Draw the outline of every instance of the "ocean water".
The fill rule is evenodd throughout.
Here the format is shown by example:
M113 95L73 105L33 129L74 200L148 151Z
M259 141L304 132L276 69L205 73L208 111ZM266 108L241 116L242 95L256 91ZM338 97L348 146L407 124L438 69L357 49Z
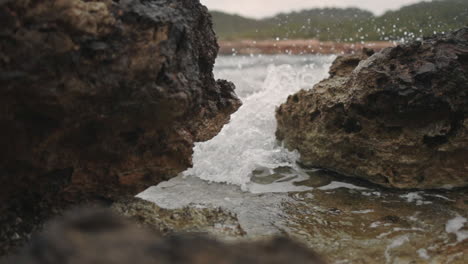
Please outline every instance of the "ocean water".
M276 125L275 114L275 109L286 100L288 96L302 89L310 89L318 82L328 76L328 69L335 56L319 56L315 55L299 56L276 55L270 56L261 55L257 56L222 56L217 59L215 66L215 78L224 79L234 82L236 86L236 92L243 103L242 107L232 115L231 120L216 137L206 142L196 143L193 158L193 167L182 174L187 177L198 177L206 181L231 184L241 186L244 191L258 192L275 191L301 191L300 187L286 184L306 179L307 175L297 168L296 163L300 156L297 152L285 150L275 138ZM263 177L276 177L267 185L254 182L253 178L261 179Z
M296 162L300 157L298 153L287 151L275 138L276 123L274 110L291 95L301 89L310 89L326 76L334 56L247 56L243 57L220 57L216 63L215 77L232 81L237 85L237 92L244 104L232 117L219 134L210 141L195 144L193 160L194 166L177 177L149 188L137 196L168 210L186 208L197 209L202 216L205 208L217 209L234 215L238 224L229 226L220 218L212 228L205 229L197 223L201 231L213 235L222 240L259 239L286 234L327 257L330 263L455 263L468 263L468 255L463 246L468 239L468 190L449 191L445 190L393 190L319 170L307 170L297 167ZM246 233L238 236L228 230L240 228Z

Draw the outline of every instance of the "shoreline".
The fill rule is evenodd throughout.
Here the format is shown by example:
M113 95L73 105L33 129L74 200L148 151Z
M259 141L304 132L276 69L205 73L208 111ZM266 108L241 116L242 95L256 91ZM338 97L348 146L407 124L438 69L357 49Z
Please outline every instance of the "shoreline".
M226 41L222 40L218 41L220 48L219 55L238 55L265 54L269 55L278 54L298 55L313 54L322 54L326 55L337 54L351 54L361 50L364 48L371 48L377 52L388 47L392 47L397 46L395 42L382 41L359 43L341 43L328 41L322 42L315 39L298 39L294 40L282 40L278 41L274 40L263 40L259 41L251 40Z

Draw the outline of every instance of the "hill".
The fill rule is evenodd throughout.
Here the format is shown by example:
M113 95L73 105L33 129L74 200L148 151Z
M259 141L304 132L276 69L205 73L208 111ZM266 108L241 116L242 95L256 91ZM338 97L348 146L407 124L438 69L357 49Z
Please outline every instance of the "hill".
M211 11L211 16L212 14L214 24L214 28L218 36L223 39L227 37L227 39L240 37L247 31L253 28L258 29L265 29L271 26L271 25L264 21L246 18L238 15L230 14L225 13L217 11Z
M403 7L399 10L387 12L381 16L376 16L370 12L355 8L333 8L313 9L296 12L279 14L273 17L259 20L247 18L237 15L233 15L220 12L212 12L215 30L221 40L250 39L291 39L314 38L324 41L350 42L411 39L453 30L468 25L468 0L435 0L430 2L423 2Z

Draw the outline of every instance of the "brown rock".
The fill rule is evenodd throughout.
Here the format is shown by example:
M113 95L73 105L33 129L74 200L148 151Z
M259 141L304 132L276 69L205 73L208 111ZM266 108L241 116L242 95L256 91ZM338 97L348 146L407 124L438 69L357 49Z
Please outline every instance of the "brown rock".
M312 90L300 92L292 96L277 111L278 128L277 135L291 149L298 149L304 165L329 169L344 175L363 178L383 186L401 188L429 188L460 187L468 185L468 27L444 36L439 36L386 49L366 59L355 56L338 58L332 67L330 78L316 85Z
M218 47L208 12L198 1L179 0L173 1L154 0L150 1L137 0L115 1L52 0L48 1L21 0L17 1L0 1L0 143L0 223L2 228L19 214L27 213L29 217L45 210L42 205L99 198L107 199L126 194L135 194L149 186L172 177L190 166L193 142L207 140L216 135L241 103L233 92L234 84L224 81L214 81L212 70Z

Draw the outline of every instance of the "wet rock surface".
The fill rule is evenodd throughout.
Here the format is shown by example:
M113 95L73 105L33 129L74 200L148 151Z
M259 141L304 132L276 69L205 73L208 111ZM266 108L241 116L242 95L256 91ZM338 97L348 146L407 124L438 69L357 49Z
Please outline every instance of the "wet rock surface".
M468 27L450 34L437 36L418 42L413 42L386 49L367 58L368 54L338 58L332 67L329 78L316 85L312 90L302 91L289 97L286 103L279 107L277 114L278 127L277 136L290 149L297 149L301 154L302 163L307 166L329 169L344 175L362 178L387 187L424 189L468 186L468 180Z
M197 216L197 225L186 217L180 217L176 220L165 217L161 221L172 226L190 226L190 232L206 232L228 241L249 241L264 240L278 235L287 236L303 243L325 258L328 263L363 263L367 264L380 263L405 264L411 263L422 264L428 263L463 264L468 262L468 189L448 190L404 190L383 188L377 185L321 170L309 170L309 179L294 183L299 186L309 187L309 191L274 193L244 193L239 187L213 183L208 183L196 178L174 178L167 182L150 188L138 196L156 204L157 212L161 210L169 213L192 212L196 211L206 217ZM224 212L216 215L231 215L229 226L235 226L236 221L243 233L237 233L225 228L226 217L210 217L214 212ZM265 190L271 188L269 181L284 184L288 176L278 179L276 173L264 178ZM162 223L158 222L153 226L160 227ZM145 222L151 225L152 220ZM138 213L137 215L151 215Z
M461 238L462 234L468 234L468 225L465 221L468 217L468 189L453 191L437 191L433 190L419 191L391 190L360 181L348 181L340 176L335 175L322 171L310 171L311 179L318 178L328 178L331 182L327 185L318 187L310 193L300 193L291 195L295 201L282 204L289 219L288 225L292 231L293 237L306 241L310 247L326 256L334 263L447 263L460 264L468 261L468 237ZM453 230L451 225L457 218L461 223Z
M43 234L34 238L29 246L22 253L20 257L13 257L4 260L4 263L27 264L82 263L113 263L117 264L140 263L144 264L149 263L245 263L298 263L319 264L323 263L315 253L300 244L288 239L282 238L252 243L247 242L226 244L200 235L193 235L161 237L152 231L132 224L108 211L86 209L75 211L52 223Z
M179 209L175 209L171 210L162 208L151 202L137 198L126 198L118 201L112 204L111 209L119 215L124 216L132 220L140 226L151 229L159 234L166 235L181 233L203 233L212 236L222 237L227 236L240 237L244 235L245 231L241 228L235 215L220 208L198 207L186 207Z
M99 1L65 0L39 1L0 1L0 145L3 149L0 153L0 234L2 238L1 254L9 247L2 244L10 244L27 236L34 226L53 213L52 206L59 212L64 205L90 199L112 200L117 196L138 193L154 183L173 177L190 166L193 142L207 140L216 135L240 104L233 91L233 84L225 81L215 81L212 70L218 47L207 10L197 1L186 0L168 1L161 0Z

